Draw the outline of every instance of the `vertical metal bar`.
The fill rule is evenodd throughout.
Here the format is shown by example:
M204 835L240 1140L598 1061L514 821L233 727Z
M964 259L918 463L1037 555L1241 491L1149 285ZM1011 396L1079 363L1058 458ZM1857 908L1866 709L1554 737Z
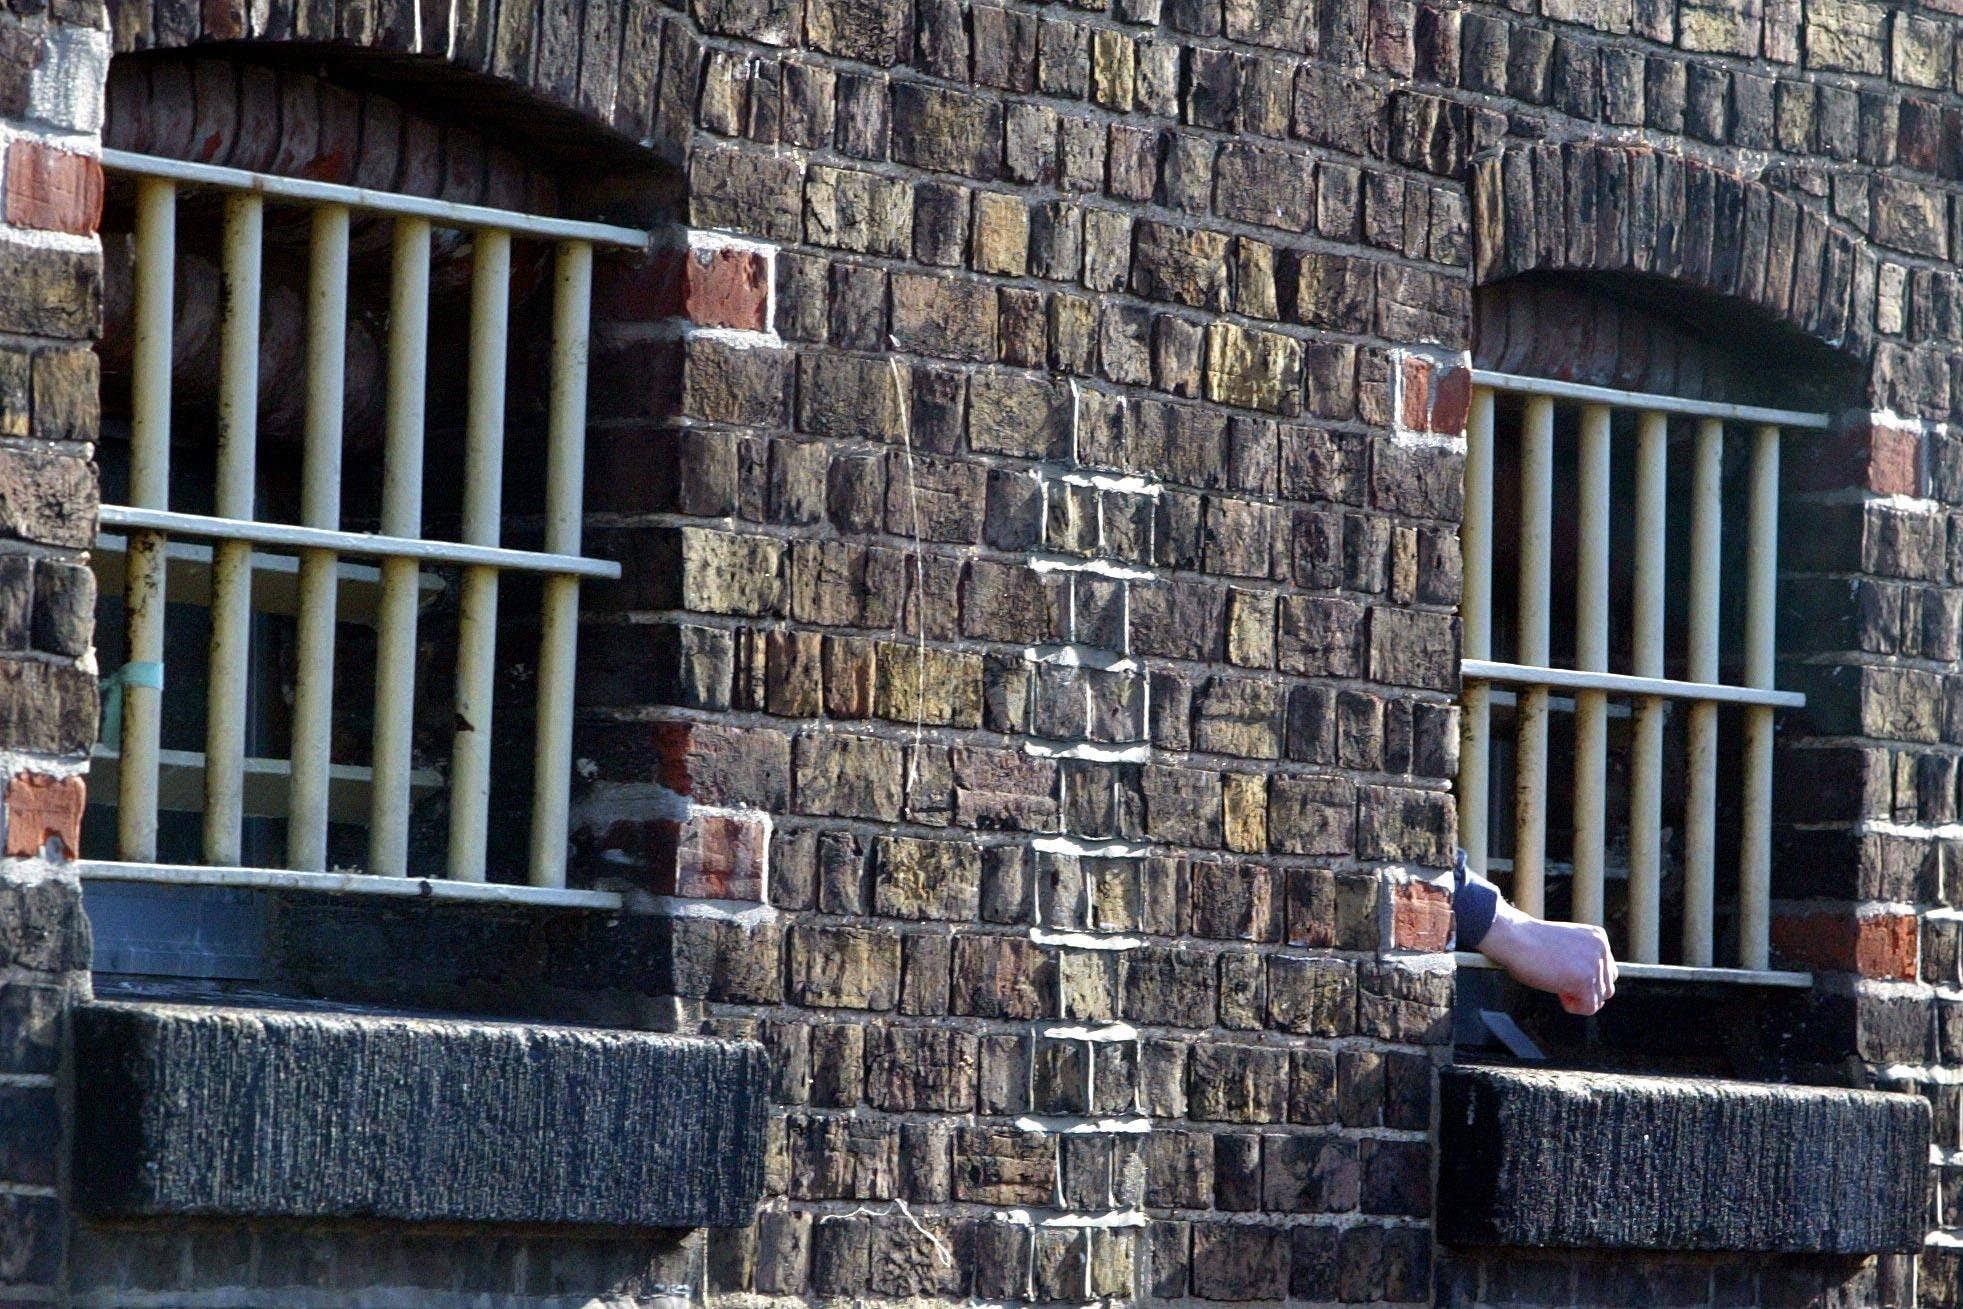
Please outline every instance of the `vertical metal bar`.
M1550 398L1535 396L1526 402L1521 447L1521 515L1519 565L1519 663L1544 667L1550 662L1550 612L1553 448L1553 406ZM1522 910L1539 916L1544 910L1548 713L1548 688L1529 685L1518 692L1513 900Z
M498 572L489 566L464 569L460 612L455 731L452 758L449 852L449 877L465 881L485 881L488 822L498 591ZM500 534L511 239L507 232L482 228L475 234L462 533L465 543L495 546Z
M1664 699L1650 695L1636 700L1633 724L1630 827L1629 938L1626 948L1633 962L1659 962ZM1639 676L1664 676L1667 453L1668 417L1648 411L1641 416L1638 430L1633 613L1633 673Z
M570 240L559 245L556 268L544 548L553 553L578 554L580 546L592 254L590 243ZM545 580L537 714L534 799L529 880L534 885L555 887L564 885L572 742L573 680L578 624L578 583L575 577L559 575Z
M309 549L301 553L297 623L298 664L293 714L291 757L292 776L288 834L288 866L303 871L325 871L327 861L338 558L333 551ZM312 228L301 520L305 526L333 529L340 527L340 512L350 215L346 206L324 205L314 211Z
M257 193L228 194L224 207L217 449L214 508L218 517L250 521L255 515L255 499L260 299L264 201ZM203 828L203 856L214 865L242 864L243 782L247 737L252 575L252 546L245 541L214 542Z
M1464 510L1461 534L1465 658L1491 659L1493 455L1494 392L1479 386L1473 392L1467 423ZM1463 687L1458 789L1460 841L1472 869L1484 873L1488 865L1490 786L1490 685L1470 682Z
M1715 782L1717 759L1717 708L1713 702L1693 702L1687 711L1688 785L1685 826L1684 964L1707 967L1712 963L1715 844ZM1723 423L1709 418L1698 424L1695 450L1690 571L1689 639L1688 674L1692 681L1716 682L1718 661Z
M1581 414L1578 475L1579 512L1578 517L1576 664L1583 671L1608 671L1611 439L1611 412L1606 405L1588 405ZM1606 830L1607 696L1601 691L1584 690L1576 693L1573 787L1573 921L1600 925L1604 920L1604 893Z
M1768 967L1773 745L1773 711L1767 706L1750 706L1745 716L1743 823L1740 858L1740 966L1752 969ZM1779 429L1769 425L1754 430L1748 525L1745 683L1768 690L1775 682L1775 658Z
M385 534L414 537L421 534L422 482L430 256L430 223L421 218L397 217L394 228L392 285L387 356L387 387L381 528ZM383 875L406 876L413 756L413 709L419 569L414 559L391 557L381 562L382 589L378 611L375 729L373 748L369 872Z
M144 177L137 182L130 500L135 507L167 509L171 423L176 193L173 182ZM157 670L153 676L123 681L118 796L118 852L123 860L147 862L157 859L157 797L164 646L166 538L160 532L131 532L126 565L127 665Z

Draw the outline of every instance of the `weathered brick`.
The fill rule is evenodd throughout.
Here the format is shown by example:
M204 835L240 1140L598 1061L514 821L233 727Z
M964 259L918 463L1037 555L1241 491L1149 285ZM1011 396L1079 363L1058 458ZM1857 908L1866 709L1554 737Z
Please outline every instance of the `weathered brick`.
M953 1010L957 1013L979 1017L1031 1019L1049 1012L1055 992L1055 963L1052 955L1027 940L997 935L964 935L955 937L952 964Z
M96 479L89 461L77 456L38 448L0 448L0 535L44 544L79 549L88 547L93 541L98 492Z
M1357 990L1355 968L1344 960L1278 955L1269 960L1268 1003L1270 1025L1284 1031L1328 1037L1350 1035L1355 1031Z
M732 147L698 150L690 160L689 217L694 226L748 232L771 240L796 241L803 237L803 171L801 162L791 155L749 151Z
M1056 1137L1009 1128L987 1127L966 1127L956 1130L954 1145L954 1194L957 1199L981 1204L1043 1206L1052 1202L1058 1166Z
M979 848L967 842L924 840L900 837L880 837L873 842L873 866L875 910L883 916L966 920L975 917L979 904L981 859Z
M1192 1050L1187 1094L1190 1102L1190 1116L1199 1120L1244 1123L1274 1123L1284 1119L1288 1092L1288 1052L1284 1049L1217 1041L1198 1044Z
M1234 1223L1203 1222L1193 1224L1191 1277L1194 1292L1203 1298L1228 1301L1279 1300L1287 1295L1287 1263L1289 1236L1287 1229Z
M954 173L984 181L994 179L1001 166L1003 142L1003 110L1000 102L992 98L953 91L912 82L900 82L893 87L894 154L897 160L930 170Z
M16 750L54 755L82 755L95 741L98 722L97 680L94 674L73 666L0 657L0 739Z
M802 1005L879 1010L890 1010L897 1004L901 962L900 938L889 930L795 925L789 932L788 962L791 999Z
M898 1168L898 1132L889 1122L836 1115L795 1115L790 1124L793 1194L802 1199L889 1199L895 1194Z
M1301 344L1288 336L1243 328L1231 323L1219 322L1209 327L1206 372L1208 397L1218 403L1288 415L1298 412L1303 356Z
M907 183L862 171L814 165L803 189L803 217L806 239L814 244L879 255L905 258L912 246L913 200Z
M866 1099L877 1108L898 1112L923 1111L968 1112L975 1101L978 1048L975 1034L941 1027L885 1027L869 1029L866 1056Z
M1279 853L1315 855L1346 855L1355 847L1357 788L1347 779L1336 777L1278 775L1271 780L1268 807L1270 848Z
M1222 234L1147 221L1136 225L1131 280L1131 290L1147 298L1215 310L1227 310L1228 238Z
M98 161L92 157L51 147L31 139L17 139L8 145L5 162L5 216L8 223L22 227L85 235L93 234L100 219L103 195L102 172Z
M899 744L869 737L824 733L799 736L794 746L796 795L801 813L895 821L899 817L903 763Z

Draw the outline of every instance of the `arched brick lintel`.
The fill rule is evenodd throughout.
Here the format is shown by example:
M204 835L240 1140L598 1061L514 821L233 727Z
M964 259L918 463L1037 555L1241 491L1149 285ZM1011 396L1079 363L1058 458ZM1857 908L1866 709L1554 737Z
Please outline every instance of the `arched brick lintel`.
M677 161L685 151L692 107L663 98L663 86L692 87L700 55L696 37L680 14L661 6L624 0L589 0L581 5L496 4L491 0L109 0L112 42L116 54L213 44L308 46L330 61L336 52L396 62L402 77L462 74L488 79L507 116L523 115L545 145L596 146L596 136L624 149L639 148L662 160Z
M1628 273L1658 278L1738 302L1864 361L1873 356L1877 266L1858 238L1817 208L1800 204L1757 179L1729 173L1697 160L1642 147L1576 142L1506 147L1473 161L1471 176L1476 283L1484 285L1524 273L1544 271Z

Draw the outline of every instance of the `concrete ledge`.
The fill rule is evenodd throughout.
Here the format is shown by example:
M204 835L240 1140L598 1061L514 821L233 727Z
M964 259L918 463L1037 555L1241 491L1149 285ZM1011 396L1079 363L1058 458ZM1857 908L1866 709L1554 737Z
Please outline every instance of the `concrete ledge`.
M1930 1130L1929 1104L1916 1096L1709 1080L1641 1078L1606 1074L1458 1067L1441 1073L1438 1232L1446 1244L1851 1254L1918 1250L1923 1236Z
M766 1061L756 1044L622 1031L352 1014L118 1002L83 1005L77 1012L76 1201L97 1214L380 1218L406 1221L543 1224L647 1228L742 1225L750 1222L762 1186Z

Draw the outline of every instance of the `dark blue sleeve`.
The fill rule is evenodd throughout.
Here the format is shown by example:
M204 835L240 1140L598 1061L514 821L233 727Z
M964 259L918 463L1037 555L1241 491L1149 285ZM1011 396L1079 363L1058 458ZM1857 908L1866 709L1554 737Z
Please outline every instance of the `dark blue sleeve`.
M1465 851L1458 850L1454 873L1453 907L1455 948L1464 951L1476 951L1496 917L1499 893L1496 887L1467 866Z

